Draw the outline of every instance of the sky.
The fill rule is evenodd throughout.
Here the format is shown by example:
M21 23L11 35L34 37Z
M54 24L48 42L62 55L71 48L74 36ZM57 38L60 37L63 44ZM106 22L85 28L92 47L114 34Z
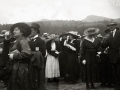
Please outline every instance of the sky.
M45 19L52 20L81 20L85 18L90 15L94 15L101 16L113 19L120 18L120 0L0 0L0 24L11 24L19 22L28 22L37 21Z

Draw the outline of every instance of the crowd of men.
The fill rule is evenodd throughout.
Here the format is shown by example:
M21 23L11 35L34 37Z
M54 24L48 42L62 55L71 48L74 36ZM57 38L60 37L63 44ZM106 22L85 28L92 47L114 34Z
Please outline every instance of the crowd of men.
M111 87L115 89L116 90L120 90L120 32L116 22L112 22L107 25L108 28L105 31L106 35L104 37L100 34L99 33L99 29L97 28L88 28L88 29L84 31L84 35L81 36L78 32L74 31L70 31L59 35L44 33L40 37L40 27L41 26L36 23L32 23L31 26L27 26L26 24L22 23L18 23L11 26L10 31L6 30L2 30L0 36L0 80L4 83L8 90L41 90L45 90L45 81L50 82L59 82L59 78L64 78L62 79L68 83L73 84L77 84L79 79L86 83L86 88L89 89L95 89L98 87L95 87L94 83L101 83L100 87ZM21 36L25 36L25 40L23 37L21 39ZM19 29L21 33L18 33ZM17 33L20 34L20 35L17 35ZM27 85L30 84L31 86ZM28 77L25 76L27 75ZM16 89L19 88L21 89Z

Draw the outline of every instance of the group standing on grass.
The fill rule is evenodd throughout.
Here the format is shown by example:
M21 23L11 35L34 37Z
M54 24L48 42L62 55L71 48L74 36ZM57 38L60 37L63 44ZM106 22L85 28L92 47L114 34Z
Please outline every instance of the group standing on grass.
M89 89L95 89L95 83L101 82L101 87L107 86L108 87L114 87L115 90L120 90L120 41L120 32L118 26L117 28L117 23L113 22L106 25L108 26L107 30L105 30L106 35L103 38L99 33L99 29L97 28L89 28L84 31L84 35L82 37L78 32L74 31L70 31L60 35L51 34L45 33L44 32L42 36L38 35L40 34L40 25L36 23L32 23L30 26L25 23L17 23L12 25L10 29L10 31L6 30L3 30L0 36L1 57L0 58L0 80L4 82L4 83L7 87L7 90L46 90L46 79L48 83L49 82L59 82L59 78L62 77L64 81L71 84L75 84L78 83L79 78L83 80L81 81L86 83L86 88Z

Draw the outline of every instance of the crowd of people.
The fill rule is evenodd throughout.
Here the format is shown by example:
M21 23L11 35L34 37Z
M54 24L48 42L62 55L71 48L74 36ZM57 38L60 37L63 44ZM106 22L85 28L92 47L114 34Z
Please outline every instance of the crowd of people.
M98 87L95 87L95 83L101 83L100 87L112 87L116 90L120 90L120 41L119 43L120 37L120 32L118 26L117 28L117 23L113 22L112 22L107 25L108 27L105 31L106 35L104 37L100 34L99 33L99 29L97 28L89 28L84 31L84 35L81 36L77 31L70 31L59 35L44 33L40 37L40 25L36 23L32 23L31 26L30 26L25 23L17 23L13 24L10 28L10 31L6 30L2 30L0 36L0 78L1 82L3 82L7 88L7 90L46 90L46 82L59 82L59 78L61 78L66 82L70 84L77 84L80 78L82 82L86 83L86 88L89 89L95 89Z

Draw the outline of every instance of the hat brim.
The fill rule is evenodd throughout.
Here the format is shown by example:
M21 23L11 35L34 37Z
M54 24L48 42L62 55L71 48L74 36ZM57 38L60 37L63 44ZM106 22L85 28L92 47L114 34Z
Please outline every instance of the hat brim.
M10 29L10 32L13 33L14 29L17 27L21 28L25 31L23 31L24 33L22 34L26 37L30 35L31 34L31 30L29 26L27 24L23 23L15 23L17 24L13 24Z
M67 35L71 35L75 38L81 37L78 35L74 35L76 34L70 33L68 31Z
M109 24L106 26L114 26L118 25L114 23L113 24Z
M88 29L84 31L84 35L86 36L90 35L94 35L98 33L99 31L99 29L94 29L94 31L92 32L87 31L90 29Z
M0 37L4 37L4 34L0 34Z

